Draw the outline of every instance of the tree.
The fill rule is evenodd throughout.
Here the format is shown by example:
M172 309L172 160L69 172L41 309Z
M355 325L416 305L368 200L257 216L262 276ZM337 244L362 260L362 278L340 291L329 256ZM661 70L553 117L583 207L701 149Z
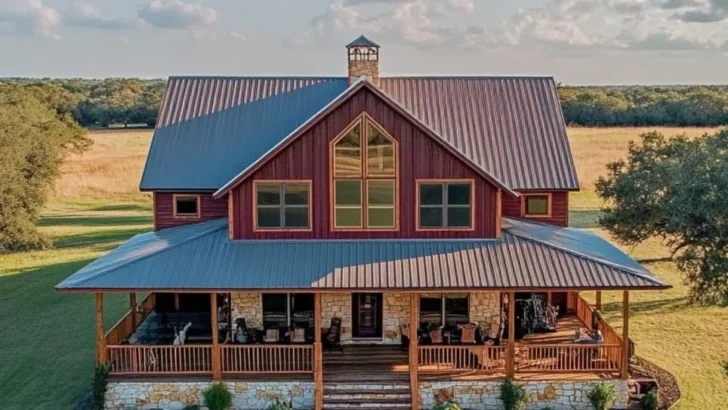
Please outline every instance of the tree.
M56 88L30 90L25 87L13 85L0 85L0 170L0 252L37 249L49 246L49 241L36 230L35 223L58 173L63 153L70 149L81 150L88 148L91 142L86 136L85 131L76 124L68 112L69 107L58 102L71 100L71 95L61 95L65 92Z
M701 302L728 302L728 130L691 140L683 135L668 139L656 132L641 135L641 144L630 143L627 159L608 164L608 175L597 182L597 193L608 205L599 220L600 225L626 244L634 245L654 236L661 238L670 247L687 284L691 287L691 300Z

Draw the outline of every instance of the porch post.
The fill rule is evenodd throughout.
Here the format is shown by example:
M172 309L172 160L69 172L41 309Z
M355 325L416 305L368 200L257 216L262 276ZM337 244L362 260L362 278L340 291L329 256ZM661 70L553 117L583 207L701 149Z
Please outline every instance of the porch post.
M623 379L629 379L629 349L630 345L629 338L629 291L623 291L623 307L622 311L623 321L623 329L622 340L623 344L622 349L621 372L620 377Z
M212 378L215 382L221 380L221 363L220 359L219 336L217 308L217 294L213 292L210 295L211 317L212 335Z
M515 376L515 292L508 292L508 334L506 367L507 377L513 379Z
M131 314L132 331L133 330L135 330L137 326L137 322L136 303L137 305L136 298L136 294L132 292L132 293L129 294L129 303Z
M596 310L601 311L602 309L602 292L600 291L596 291Z
M100 366L104 365L107 361L106 352L106 342L104 334L103 304L103 293L95 293L96 333L97 365Z
M412 410L419 410L419 400L420 402L419 390L418 371L419 361L418 336L417 332L419 321L419 294L415 293L410 295L410 300L409 341L409 362L411 393L411 406Z
M314 369L315 395L315 410L321 410L323 407L323 365L322 342L322 337L321 333L322 325L322 312L321 293L315 293L314 296L314 353L314 361L313 359Z

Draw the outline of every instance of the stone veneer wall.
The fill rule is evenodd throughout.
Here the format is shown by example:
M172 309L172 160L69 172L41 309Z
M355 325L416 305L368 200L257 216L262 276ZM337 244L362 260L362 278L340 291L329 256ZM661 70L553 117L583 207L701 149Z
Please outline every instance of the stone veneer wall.
M491 337L495 337L499 329L501 319L500 292L470 292L469 311L471 322L477 323L482 329L483 333Z
M203 391L211 386L211 382L121 382L109 381L107 388L105 409L110 410L146 409L180 410L189 405L204 405ZM225 382L233 396L233 410L254 409L265 409L277 399L283 401L292 400L294 409L314 409L314 382L274 381L276 382Z
M245 318L247 326L252 327L258 327L262 326L262 294L259 292L240 292L238 293L231 293L231 303L232 319L234 324L237 318Z
M531 381L518 383L524 387L529 397L525 410L537 410L548 408L555 410L593 410L586 394L597 382L614 385L616 398L612 408L619 409L626 409L628 402L628 389L626 380L610 380L596 381L581 381L565 382L561 381L543 382ZM420 405L422 409L433 409L438 401L452 399L459 403L462 408L477 410L503 410L502 403L499 398L501 381L459 381L457 382L428 382L420 383Z
M383 344L401 344L401 334L400 325L409 324L410 308L411 295L407 293L392 292L383 294Z
M342 343L350 342L352 338L352 313L351 294L345 293L331 293L327 294L322 294L321 300L322 308L322 326L326 328L330 326L332 317L338 317L342 318L342 324L341 339Z

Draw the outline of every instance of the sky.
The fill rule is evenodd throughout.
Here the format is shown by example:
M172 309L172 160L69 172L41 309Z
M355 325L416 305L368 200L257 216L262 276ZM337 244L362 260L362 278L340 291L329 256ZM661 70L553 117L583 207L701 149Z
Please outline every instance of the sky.
M346 44L362 33L381 45L381 75L548 75L565 84L728 84L728 0L0 0L0 77L132 77L157 78L172 75L346 75Z

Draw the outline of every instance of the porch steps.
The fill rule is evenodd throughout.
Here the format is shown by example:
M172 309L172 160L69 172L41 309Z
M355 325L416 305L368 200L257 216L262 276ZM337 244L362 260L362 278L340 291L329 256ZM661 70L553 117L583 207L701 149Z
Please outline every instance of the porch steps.
M348 384L338 383L334 385L325 385L324 391L323 408L327 410L378 409L376 410L389 409L408 409L411 405L411 396L409 388L406 384Z

